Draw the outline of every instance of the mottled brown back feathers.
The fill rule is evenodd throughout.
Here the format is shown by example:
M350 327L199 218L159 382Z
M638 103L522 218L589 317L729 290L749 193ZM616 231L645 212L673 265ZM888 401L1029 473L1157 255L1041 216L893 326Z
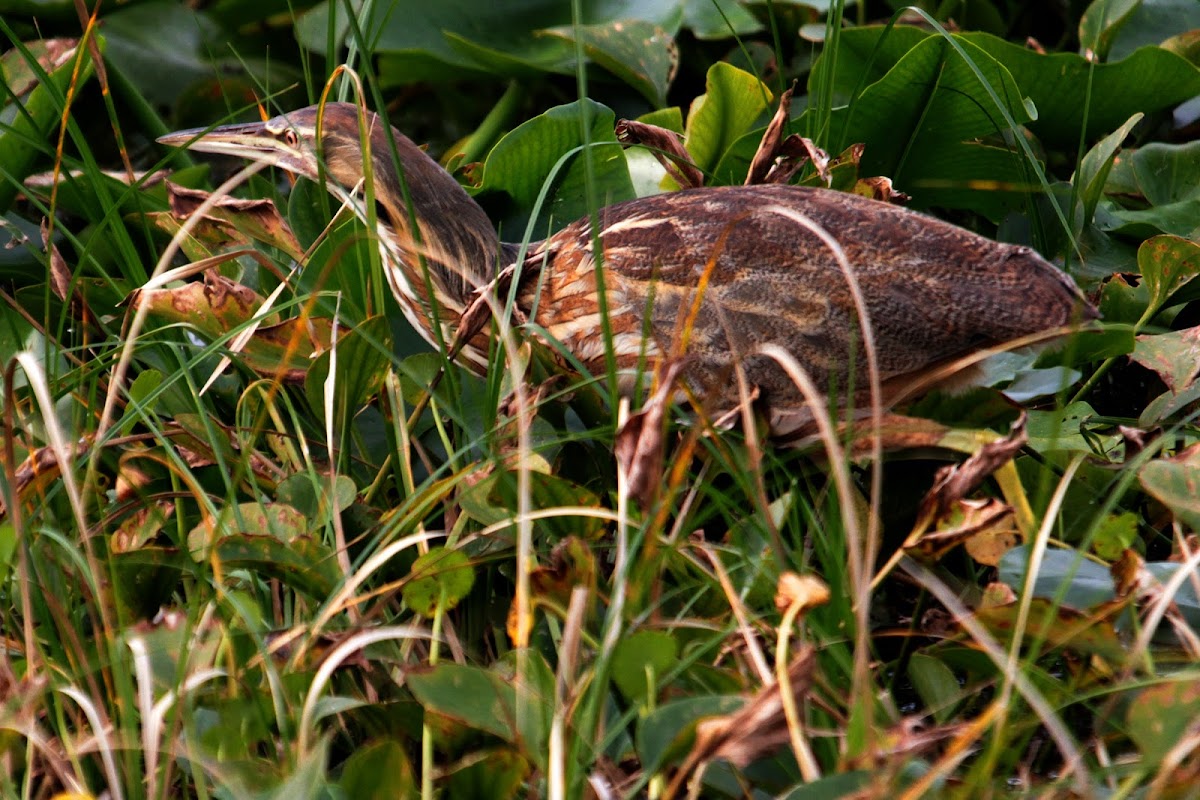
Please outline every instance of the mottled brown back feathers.
M701 389L731 392L730 365L735 360L775 401L790 402L797 398L790 381L764 357L749 354L764 343L776 343L793 353L822 387L848 384L852 359L857 365L856 384L865 387L865 357L851 352L862 338L849 286L833 253L814 233L776 210L780 207L798 212L829 233L841 246L860 285L874 332L882 379L909 375L970 350L1095 317L1095 312L1069 278L1028 248L997 243L933 218L859 196L820 189L785 186L749 186L689 190L620 203L601 210L599 232L610 308L632 316L637 329L647 314L659 354L678 352L682 318L690 312L702 276L709 268L709 279L686 351L693 359L686 376ZM554 332L552 310L580 295L580 280L594 292L590 258L581 272L569 262L591 254L593 232L585 219L568 226L545 243L555 269L542 296L543 324ZM583 341L589 333L560 323L557 331L573 350L598 348Z

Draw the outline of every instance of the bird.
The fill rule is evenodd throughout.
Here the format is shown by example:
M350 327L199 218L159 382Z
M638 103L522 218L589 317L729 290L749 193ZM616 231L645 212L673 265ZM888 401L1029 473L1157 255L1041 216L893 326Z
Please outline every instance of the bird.
M792 379L761 348L774 344L791 354L821 391L868 384L859 317L852 288L827 241L795 219L799 215L828 232L841 248L856 279L873 333L877 371L884 386L902 386L959 357L1037 333L1072 328L1097 317L1096 310L1069 276L1028 247L997 242L934 217L878 200L832 189L784 184L692 188L617 202L524 247L501 241L488 216L454 177L384 118L350 103L326 102L253 123L181 131L158 138L159 143L266 163L324 185L367 219L362 188L369 168L385 274L398 304L413 327L435 347L463 337L457 360L477 373L487 371L491 341L487 330L459 330L466 313L503 275L517 281L515 315L592 375L605 375L610 352L625 393L664 359L682 360L678 371L691 392L719 406L734 407L748 385L773 409L803 408L805 401ZM739 392L736 369L746 380Z

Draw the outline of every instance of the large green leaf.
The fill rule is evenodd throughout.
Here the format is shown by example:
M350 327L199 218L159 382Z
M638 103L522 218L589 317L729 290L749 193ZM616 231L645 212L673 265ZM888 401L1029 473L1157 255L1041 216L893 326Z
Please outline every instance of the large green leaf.
M1168 508L1179 522L1193 531L1200 531L1200 453L1192 452L1173 458L1158 458L1144 465L1139 473L1140 481L1145 490Z
M769 89L754 76L727 63L717 62L708 71L706 78L706 92L692 102L688 115L684 145L696 166L706 173L711 173L722 157L754 124L769 109L773 96Z
M1129 736L1141 751L1147 764L1162 764L1180 743L1192 735L1196 720L1200 715L1200 681L1193 679L1173 680L1150 686L1138 693L1136 701L1130 703L1127 715Z
M234 53L230 48L229 34L220 27L208 13L171 0L152 0L148 2L124 4L104 16L103 29L109 42L107 60L149 103L176 109L180 125L200 125L211 121L214 115L227 114L231 106L252 107L256 100L269 95L276 102L286 106L299 101L304 96L298 93L279 94L303 79L295 67L276 58L255 58L262 50Z
M666 703L646 715L639 726L637 737L637 749L643 769L652 772L657 771L665 765L682 758L694 739L696 726L702 719L731 714L742 708L747 700L741 696L703 694Z
M682 0L684 27L691 30L698 39L720 39L752 33L759 30L763 27L754 16L736 0Z
M394 740L383 740L355 750L343 766L340 785L346 796L366 800L384 800L388 798L413 797L419 793L419 786L411 763L402 745Z
M632 20L576 27L566 26L551 29L546 32L572 42L579 41L588 57L636 89L656 108L665 106L666 93L678 63L678 51L672 38L662 27L648 21Z
M414 669L407 672L406 683L415 698L427 710L456 721L468 728L496 736L511 744L520 746L524 755L539 764L545 763L545 741L553 698L553 676L538 653L525 651L528 684L502 672L507 666L501 662L494 671L464 664L444 663L428 669Z
M1180 145L1153 143L1140 148L1122 159L1123 167L1115 171L1105 190L1115 193L1140 195L1149 206L1130 208L1108 205L1097 220L1099 227L1126 235L1141 238L1157 233L1167 233L1190 238L1200 237L1200 141Z
M1094 0L1084 13L1080 21L1079 30L1080 44L1085 56L1089 51L1099 58L1104 59L1120 29L1141 4L1143 0Z
M657 684L667 672L677 664L679 643L671 634L662 631L642 630L620 640L613 652L612 663L612 674L615 684L628 701L641 705L652 703L656 694Z
M545 29L573 24L571 4L553 0L509 0L503 4L481 0L446 0L434 3L417 0L399 0L389 3L371 3L371 13L358 19L366 41L380 57L379 74L385 87L424 81L442 82L472 76L524 77L547 71L571 73L575 54L572 43L542 34ZM660 26L673 36L681 23L680 0L593 0L584 3L579 23L586 26L636 20ZM296 33L305 46L321 53L326 52L332 23L335 44L348 43L354 38L345 16L345 0L326 0L300 16ZM360 0L351 4L357 14L363 5Z
M1169 38L1183 32L1200 28L1200 4L1192 0L1143 0L1138 6L1124 21L1112 44L1109 54L1112 59L1123 58L1144 46L1160 44Z
M501 218L501 234L507 240L518 241L523 237L543 188L548 185L545 201L537 211L530 238L537 240L600 207L634 197L634 191L624 156L614 134L614 116L611 110L589 99L556 107L514 129L500 141L487 157L477 192L479 201ZM581 156L586 127L588 144L587 151L593 166L595 198L587 198L585 161Z
M902 53L882 77L867 87L852 105L833 110L829 148L839 152L854 141L867 145L859 168L862 174L887 175L919 205L970 208L997 220L1023 200L1024 192L1036 187L1035 173L1015 145L1006 143L1010 134L1006 121L976 74L977 69L1010 117L1019 124L1031 119L1019 90L1008 71L981 49L961 38L956 41L970 61L964 60L949 42L939 37L924 37ZM838 59L838 84L844 89L850 86L841 74L845 60ZM815 72L809 86L818 85ZM995 191L979 191L980 185Z
M1112 600L1114 596L1114 585L1110 570L1076 551L1062 548L1050 548L1045 552L1033 585L1033 596L1057 600L1074 609L1085 610ZM1006 552L1000 560L998 580L1015 588L1024 586L1029 556L1029 546L1021 545Z
M1037 105L1038 117L1029 128L1051 147L1075 147L1082 127L1085 138L1089 140L1115 129L1136 112L1152 113L1170 108L1200 92L1200 71L1179 56L1160 48L1142 48L1118 62L1096 65L1077 55L1068 53L1044 54L983 34L969 34L965 38L984 49L1007 67L1021 89ZM1085 128L1082 110L1086 104L1088 111Z
M1166 109L1200 93L1200 71L1179 56L1160 48L1144 48L1115 63L1095 64L1073 53L1042 54L984 33L967 33L960 36L1004 65L1024 96L1028 96L1037 108L1037 119L1027 126L1050 146L1075 147L1085 120L1080 110L1088 106L1085 135L1089 139L1113 130L1136 112L1150 113ZM833 83L840 102L846 102L856 90L879 80L930 33L911 27L896 27L886 38L882 27L866 27L841 33ZM818 86L819 71L831 67L823 58L817 64L809 85ZM976 89L966 89L971 97L981 97Z
M1144 241L1138 251L1138 269L1149 292L1150 301L1141 321L1146 322L1169 302L1178 302L1181 288L1190 294L1192 288L1188 286L1200 273L1200 244L1177 236L1161 235Z
M109 42L108 58L126 75L134 80L139 90L150 102L168 106L174 103L183 87L218 76L218 67L207 58L210 52L208 45L221 39L221 30L207 15L183 4L160 1L126 5L104 17L104 30Z
M1104 187L1119 149L1135 125L1142 119L1143 115L1139 113L1129 118L1122 126L1095 145L1083 158L1077 171L1074 181L1084 213L1079 223L1084 226L1091 221L1097 204L1103 195Z
M447 611L455 608L462 599L468 595L474 583L474 572L466 555L460 550L437 547L415 559L401 594L407 606L421 615L431 619L439 611Z

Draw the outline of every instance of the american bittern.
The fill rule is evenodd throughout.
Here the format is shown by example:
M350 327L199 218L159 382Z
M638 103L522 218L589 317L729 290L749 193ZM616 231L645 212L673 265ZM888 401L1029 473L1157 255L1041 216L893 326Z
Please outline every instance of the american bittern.
M599 210L597 231L586 217L528 247L516 309L537 324L596 375L606 372L606 346L611 346L618 369L628 372L677 352L682 324L700 295L688 337L684 378L697 391L727 405L737 397L734 366L776 407L799 406L799 392L773 360L755 351L774 342L795 356L820 388L866 386L865 359L853 351L862 339L853 297L837 259L821 238L779 210L795 210L833 235L844 251L859 283L874 333L880 377L895 386L966 353L1097 316L1071 280L1029 248L997 243L937 219L874 200L830 190L779 185L691 189L617 203ZM515 259L518 247L501 243L488 217L452 176L397 130L391 132L408 196L406 201L383 120L371 112L365 114L381 247L390 286L410 322L431 343L450 341L463 312L481 289ZM360 190L365 176L358 111L354 105L328 102L261 122L173 133L159 142L264 162L313 180L325 179L329 190L344 199ZM482 331L465 343L459 358L477 370L487 367L489 339ZM600 247L611 342L604 340L594 261Z

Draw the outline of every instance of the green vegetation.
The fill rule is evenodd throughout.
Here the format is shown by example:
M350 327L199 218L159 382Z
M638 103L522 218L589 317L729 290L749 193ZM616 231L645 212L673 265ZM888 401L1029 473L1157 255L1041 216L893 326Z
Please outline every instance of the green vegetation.
M3 408L0 535L0 797L43 798L985 797L1005 796L1148 798L1196 796L1200 699L1200 428L1200 4L1190 0L960 0L850 4L817 0L480 0L132 2L103 4L94 19L66 0L0 0L5 104L0 114L0 402ZM624 117L675 130L710 185L741 183L780 95L797 80L790 128L827 152L836 189L885 176L918 207L998 239L1030 244L1075 276L1104 318L1051 355L1006 354L992 364L985 389L915 399L876 437L869 424L776 448L751 424L716 431L689 409L627 408L589 376L550 380L540 348L519 337L497 343L487 378L474 377L422 345L391 298L370 232L315 185L263 171L211 196L235 166L157 147L154 138L173 129L256 118L331 98L364 100L450 166L509 241L531 241L606 204L670 185L647 149L620 147L613 126Z

